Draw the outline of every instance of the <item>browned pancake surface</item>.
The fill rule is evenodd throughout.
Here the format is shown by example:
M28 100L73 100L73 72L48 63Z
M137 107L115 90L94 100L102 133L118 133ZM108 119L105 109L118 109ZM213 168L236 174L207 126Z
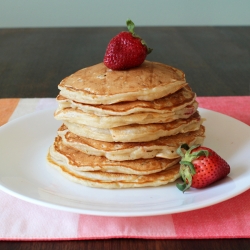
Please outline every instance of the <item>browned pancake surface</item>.
M182 108L190 104L195 100L195 94L188 85L174 93L159 99L152 101L147 101L137 100L133 101L116 103L108 105L90 105L83 103L81 103L68 99L61 95L58 95L56 99L59 103L63 103L65 108L71 107L80 109L86 112L91 112L89 111L95 112L96 110L109 111L111 115L112 112L117 113L126 113L130 111L129 113L136 112L143 112L143 110L154 112L170 112L174 110L179 107Z
M188 143L192 141L197 137L205 137L204 132L205 134L205 127L201 125L199 129L198 130L185 133L181 133L174 135L170 136L162 137L156 140L145 142L127 142L123 143L119 142L108 142L96 140L77 135L68 131L65 135L65 139L70 143L86 144L87 145L94 148L107 151L112 151L121 150L138 147L162 146L178 147L180 144L185 143L190 144ZM67 129L66 125L62 125L59 129L59 131L63 131Z
M141 174L148 174L157 172L161 171L178 163L179 159L166 159L160 158L144 159L140 159L128 161L112 161L102 156L95 156L86 154L72 147L64 145L60 137L59 136L55 138L54 147L50 152L50 153L54 158L64 162L64 164L67 164L71 167L80 171L97 171L108 172L123 173L130 174L128 173Z
M169 183L174 181L180 177L179 170L179 164L176 164L171 167L160 172L155 173L146 175L120 174L122 173L95 172L77 172L70 169L59 163L56 163L52 158L50 154L48 154L47 159L48 163L55 168L61 172L63 176L70 180L83 185L91 187L104 188L133 188L154 186L158 186L165 185Z
M58 87L63 87L68 88L72 91L80 91L97 95L113 95L122 93L133 92L139 91L143 89L152 89L161 85L169 84L174 81L181 81L185 80L185 76L183 72L177 69L167 65L161 63L145 61L140 67L135 68L127 70L117 71L113 71L109 69L102 63L82 69L71 75L62 80Z

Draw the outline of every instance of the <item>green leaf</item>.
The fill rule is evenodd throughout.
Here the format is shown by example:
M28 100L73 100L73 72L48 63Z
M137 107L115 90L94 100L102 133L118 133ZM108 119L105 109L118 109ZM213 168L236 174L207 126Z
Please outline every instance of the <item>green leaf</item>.
M185 189L186 191L186 183L176 183L176 186L179 190L184 192Z
M135 34L134 30L135 26L135 25L132 20L128 19L126 22L128 30L129 30L129 32L133 34L134 36Z
M176 151L178 155L179 155L183 158L184 157L184 153L182 151L182 147L181 146L179 147L178 148Z
M178 189L184 192L188 189L189 189L192 184L192 176L196 173L195 170L195 169L192 163L187 161L181 161L180 164L180 174L183 181L183 182L181 185L180 183L176 185Z
M187 169L188 167L191 174L192 175L196 174L196 172L194 166L191 162L187 161L180 161L180 164L186 166Z
M186 153L186 154L190 155L190 152L194 149L200 146L201 145L194 144L196 145L192 145L188 150Z
M204 156L208 157L209 153L209 151L207 150L198 150L200 151L193 152L191 155L196 157L197 158L200 156Z

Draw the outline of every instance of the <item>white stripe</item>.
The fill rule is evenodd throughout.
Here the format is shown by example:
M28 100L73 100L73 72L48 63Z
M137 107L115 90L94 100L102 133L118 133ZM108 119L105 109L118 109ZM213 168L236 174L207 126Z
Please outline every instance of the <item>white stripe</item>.
M57 108L57 103L55 98L21 98L15 110L11 116L9 120L12 120L22 116L28 114L39 111L52 108L55 109Z
M38 111L48 109L56 109L58 104L57 105L56 98L41 98L38 103L36 109Z
M12 120L22 116L33 112L37 110L36 109L38 103L40 99L38 98L21 98L15 110L11 116L9 120Z

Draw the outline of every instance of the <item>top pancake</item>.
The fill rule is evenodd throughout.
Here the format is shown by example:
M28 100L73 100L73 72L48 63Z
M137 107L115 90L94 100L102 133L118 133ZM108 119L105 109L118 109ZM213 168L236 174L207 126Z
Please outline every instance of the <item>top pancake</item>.
M150 101L161 98L177 91L187 85L185 78L185 74L180 70L164 64L156 62L145 61L141 66L127 70L115 71L109 69L102 63L82 69L69 76L62 80L58 87L60 90L60 95L77 102L92 104L108 104L117 103L123 101L132 101L139 100Z

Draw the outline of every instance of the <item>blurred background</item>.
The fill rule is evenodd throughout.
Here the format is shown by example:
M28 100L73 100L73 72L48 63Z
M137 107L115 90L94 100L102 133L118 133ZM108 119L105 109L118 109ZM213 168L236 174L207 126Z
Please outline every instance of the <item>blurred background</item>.
M168 64L183 70L190 85L199 96L228 95L250 95L250 89L250 0L130 0L7 0L0 0L0 97L53 97L57 95L58 91L57 85L63 78L84 67L96 64L102 61L107 45L111 38L123 30L127 30L125 21L129 18L133 20L136 26L135 32L142 37L154 51L146 59Z
M77 27L110 26L124 26L126 19L130 18L135 22L137 26L174 26L227 25L250 25L250 0L156 0L151 1L147 0L127 0L125 1L113 0L22 0L0 0L0 28L29 27Z

